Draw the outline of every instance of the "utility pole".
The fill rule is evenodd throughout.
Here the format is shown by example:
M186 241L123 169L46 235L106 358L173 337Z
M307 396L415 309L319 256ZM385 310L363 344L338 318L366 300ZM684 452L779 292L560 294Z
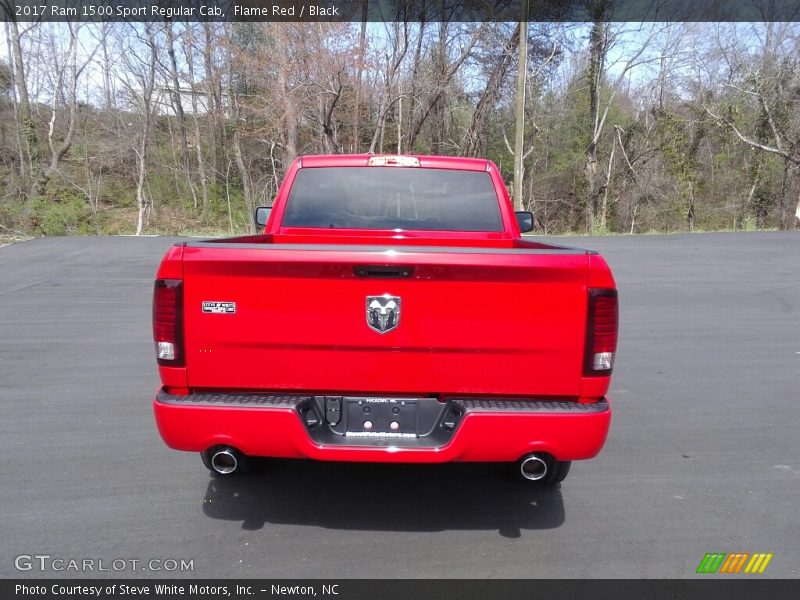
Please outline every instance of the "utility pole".
M514 175L513 194L513 200L516 210L523 210L522 197L522 189L524 150L524 116L527 63L527 36L528 0L523 0L520 28L518 72L516 94L515 123Z

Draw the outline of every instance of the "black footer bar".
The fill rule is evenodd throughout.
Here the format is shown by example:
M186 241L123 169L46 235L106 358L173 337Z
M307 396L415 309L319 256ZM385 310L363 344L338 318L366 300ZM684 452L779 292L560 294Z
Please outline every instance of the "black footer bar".
M678 580L518 580L409 579L399 580L329 580L315 579L301 580L209 579L135 580L113 579L71 579L0 580L0 596L3 600L30 598L45 600L99 599L160 600L226 599L235 600L315 599L346 600L538 600L571 600L584 599L643 600L647 599L682 600L779 600L800 598L800 580L713 578L707 575L704 579Z

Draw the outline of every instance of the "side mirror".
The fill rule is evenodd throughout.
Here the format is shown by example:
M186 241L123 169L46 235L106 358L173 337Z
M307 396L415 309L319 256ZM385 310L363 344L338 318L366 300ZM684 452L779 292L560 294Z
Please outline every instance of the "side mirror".
M521 233L533 231L534 227L534 217L532 212L526 211L516 211L515 213L518 225Z
M257 207L255 213L255 222L257 226L264 227L268 221L271 211L272 207Z

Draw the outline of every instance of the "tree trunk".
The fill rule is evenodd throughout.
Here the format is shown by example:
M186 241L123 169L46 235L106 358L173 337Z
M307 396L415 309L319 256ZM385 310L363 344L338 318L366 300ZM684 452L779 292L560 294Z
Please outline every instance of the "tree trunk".
M793 224L793 228L796 229L800 226L800 185L798 185L798 199L796 207L795 215L795 219Z
M27 151L28 165L28 170L34 180L39 167L35 164L39 161L38 144L30 103L18 25L16 21L11 20L11 43L15 68L15 79L19 96L19 115L23 132L23 137Z
M606 52L604 15L605 9L604 1L600 1L594 6L592 27L590 35L590 59L588 79L590 135L586 153L585 175L587 188L585 198L584 215L586 230L589 231L593 226L597 212L598 195L597 176L597 146L599 134L599 98L601 85L604 74L604 61Z
M468 57L477 41L480 34L483 30L485 23L481 23L474 31L470 38L470 40L453 63L449 65L442 79L436 83L435 88L419 117L412 123L408 138L407 147L412 148L421 131L424 124L436 105L443 96L446 89L453 77L464 61Z
M436 56L437 64L437 93L432 103L433 126L431 132L431 148L434 155L444 155L444 143L446 132L445 108L446 102L446 87L449 82L445 82L447 66L447 37L449 28L447 20L439 23L439 36ZM444 0L441 0L441 10L444 15Z
M136 231L137 236L143 234L144 224L144 219L147 209L147 202L146 195L144 190L146 177L146 161L149 133L149 117L145 117L146 123L140 143L137 155L138 163L138 168L136 194L138 210L137 226Z
M109 67L109 58L107 38L108 34L108 28L112 25L106 21L103 25L101 34L102 36L100 42L103 58L103 88L105 107L108 110L115 108L115 103L113 91L113 86L111 74L111 70Z
M171 21L166 21L165 28L167 42L166 47L170 62L169 64L170 76L173 88L173 104L178 118L180 139L180 157L181 165L189 192L192 193L195 210L197 207L197 200L196 196L193 192L194 187L191 178L189 163L188 139L185 114L182 103L180 86L177 63L174 46L174 35Z
M600 209L600 226L603 231L605 231L607 227L608 205L608 197L615 153L616 143L612 147L607 168L606 177L601 189L602 197L602 203Z
M244 199L249 213L251 217L248 221L248 231L252 234L256 233L255 221L253 217L255 210L255 204L253 200L252 186L249 174L244 161L240 144L240 134L238 128L234 130L233 141L234 158L242 181Z
M148 45L150 54L146 76L142 91L142 102L143 116L141 137L137 151L138 169L136 194L138 209L136 235L141 235L145 226L144 219L149 208L145 191L147 167L147 157L152 113L151 108L151 103L155 82L155 75L157 59L157 53L155 35L152 24L148 23L144 27L148 35Z
M253 197L251 178L244 160L241 145L241 131L242 123L246 123L247 119L243 118L238 96L238 90L234 83L234 64L231 53L234 46L232 42L232 29L229 24L226 32L228 49L227 64L228 98L233 126L232 144L233 156L242 184L244 201L248 217L247 224L249 234L256 234L256 227L254 219L255 205Z
M280 124L283 131L284 142L283 146L282 167L284 172L298 155L299 147L298 101L295 92L291 84L291 70L293 65L291 52L283 52L276 58L275 65L277 79L275 83L280 100L281 118ZM294 30L288 26L274 29L276 43L283 44L288 51L294 46Z
M519 50L517 83L515 103L515 141L513 201L517 210L523 210L523 175L524 153L524 132L525 126L524 117L527 70L527 2L523 2L522 17L518 27Z
M788 160L784 160L783 177L781 189L780 212L780 228L786 230L797 228L797 219L800 218L800 199L798 202L793 215L791 209L794 202L790 195L792 186L791 183L791 172L795 170L795 180L798 191L800 192L800 164L794 165Z
M54 175L58 173L61 161L72 146L77 118L77 84L79 73L77 62L78 33L81 26L76 27L69 23L69 44L67 62L59 73L57 79L63 80L63 70L68 70L69 74L67 94L64 94L63 101L68 104L68 113L67 132L61 144L57 144L55 138L55 129L57 114L57 93L53 97L47 139L50 152L50 158L48 167L39 173L34 180L34 192L38 195L44 194L47 185Z
M380 98L377 121L368 152L373 154L377 147L382 153L386 119L389 111L399 98L391 99L395 79L407 53L409 44L408 21L397 22L393 23L395 39L395 43L391 57L386 56L388 62L384 79L384 91ZM402 30L402 44L399 42ZM412 143L409 142L409 149Z
M351 145L354 153L360 153L360 105L366 43L366 29L368 13L368 0L362 0L361 25L359 39L358 66L355 80L354 101L353 126L353 139Z
M10 86L10 92L12 103L15 126L14 131L16 147L18 158L18 163L19 175L24 180L27 172L26 157L22 141L22 133L23 125L20 118L20 109L17 94L17 83L16 66L12 60L9 69L11 77ZM8 21L4 24L7 47L7 52L9 57L13 56L10 30Z
M209 200L208 183L208 175L205 160L203 153L201 128L199 121L197 97L198 92L195 81L193 59L193 53L191 44L187 44L186 49L187 60L189 72L191 93L196 155L202 198L201 218L205 225L208 221ZM214 142L213 136L210 141L212 146Z
M324 146L329 154L336 154L341 153L342 149L338 139L337 128L334 118L335 109L341 97L344 86L342 79L344 67L336 73L336 80L331 90L326 90L318 94L318 101L319 121L322 132L322 141ZM331 93L332 97L329 102L324 98Z
M211 118L209 128L210 132L209 155L209 178L212 183L216 183L216 174L219 169L218 154L222 138L219 125L220 121L221 97L219 90L219 83L213 60L214 44L214 37L212 29L212 24L207 21L203 23L205 46L203 54L205 69L206 89L209 113ZM225 153L223 148L220 153ZM208 210L204 207L204 213Z
M408 112L409 118L408 120L411 125L414 122L416 109L418 90L417 86L419 77L419 71L421 63L422 50L424 38L424 33L426 24L423 19L419 25L419 29L416 47L414 54L411 79L411 87ZM409 140L407 144L407 148L409 152L413 152L413 140ZM423 3L421 15L424 17L425 7Z
M519 34L520 30L519 25L514 31L507 47L498 61L476 106L466 137L464 155L475 157L485 155L485 135L487 123L490 114L498 102L501 85L513 60L513 55L519 44Z

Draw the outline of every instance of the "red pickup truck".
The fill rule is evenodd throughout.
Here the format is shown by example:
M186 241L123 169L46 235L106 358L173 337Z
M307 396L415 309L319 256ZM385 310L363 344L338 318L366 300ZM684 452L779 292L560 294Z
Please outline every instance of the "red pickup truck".
M200 452L206 467L221 477L245 470L253 457L305 458L336 461L406 462L505 461L518 464L517 472L523 479L549 485L564 480L572 460L594 458L605 442L611 417L607 395L617 342L618 312L614 279L605 261L595 252L547 244L520 237L532 227L532 214L514 212L498 168L488 160L423 156L301 156L290 166L271 209L257 209L256 221L265 226L264 234L175 244L164 256L156 276L153 311L154 343L162 385L153 402L159 434L172 449Z

